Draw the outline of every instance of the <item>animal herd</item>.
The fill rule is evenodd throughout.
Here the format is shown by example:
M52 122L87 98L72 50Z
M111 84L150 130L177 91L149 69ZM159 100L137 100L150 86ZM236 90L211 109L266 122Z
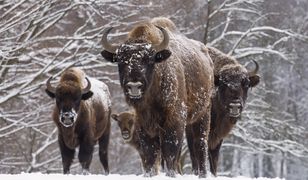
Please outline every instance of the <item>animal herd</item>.
M58 141L61 154L64 174L70 173L70 167L74 157L75 149L79 146L78 157L84 174L88 174L95 143L99 143L99 157L106 174L109 174L108 157L108 149L111 121L111 117L118 124L123 140L137 150L140 156L144 172L144 176L149 177L157 175L161 165L165 165L167 176L172 177L182 173L179 160L184 137L186 137L191 160L193 173L201 178L206 177L207 163L209 163L211 173L216 176L219 151L223 140L229 133L241 115L247 98L248 89L257 85L261 78L257 73L260 66L254 61L256 68L250 72L235 59L212 47L206 46L202 43L188 38L180 33L172 21L166 18L160 17L137 25L129 32L127 40L118 45L108 42L107 37L113 27L104 29L101 43L103 47L101 54L105 60L118 65L119 79L127 104L131 107L130 111L111 113L111 99L107 85L93 78L88 77L81 69L75 67L67 69L61 76L58 84L55 88L50 83L52 76L46 83L46 93L56 101L52 114L52 118L58 129Z

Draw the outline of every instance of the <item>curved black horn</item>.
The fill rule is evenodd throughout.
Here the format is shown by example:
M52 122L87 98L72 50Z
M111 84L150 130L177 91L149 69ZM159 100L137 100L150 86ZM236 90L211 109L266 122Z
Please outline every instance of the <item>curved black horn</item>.
M83 89L82 90L82 94L85 94L89 92L91 88L91 84L90 80L86 77L85 78L87 81L87 86Z
M168 32L163 28L159 26L155 26L158 28L162 31L163 35L163 40L160 44L156 45L153 45L153 47L156 51L157 52L158 52L167 48L169 43L169 39L170 39Z
M109 28L105 28L103 31L103 34L101 42L104 49L109 52L114 54L116 51L118 47L118 46L113 45L108 42L107 37L109 33L113 28L114 27L107 27Z
M255 69L249 72L248 73L249 77L250 76L256 75L259 69L259 65L255 60L251 60L253 61L255 65Z
M56 93L56 88L52 87L51 83L50 82L53 77L52 76L47 80L46 84L47 88L48 91L54 94Z

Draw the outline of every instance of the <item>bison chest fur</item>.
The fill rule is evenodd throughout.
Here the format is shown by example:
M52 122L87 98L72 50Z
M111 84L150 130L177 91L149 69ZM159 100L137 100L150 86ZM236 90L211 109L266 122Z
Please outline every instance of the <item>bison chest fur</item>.
M218 103L213 100L212 108L211 113L211 125L209 137L208 143L209 141L209 148L211 149L215 149L220 142L226 137L227 137L230 132L234 126L237 119L236 119L232 117L228 116L227 112L223 112L225 111L219 107L222 105L218 105Z

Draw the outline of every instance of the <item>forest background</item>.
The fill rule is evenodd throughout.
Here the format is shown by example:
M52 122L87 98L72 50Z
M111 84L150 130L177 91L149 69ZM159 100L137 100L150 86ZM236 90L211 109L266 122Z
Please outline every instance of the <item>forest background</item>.
M261 82L257 87L249 91L248 101L241 119L223 145L219 162L219 175L234 176L241 175L251 177L284 177L291 180L308 179L308 133L308 60L308 0L167 0L75 0L71 1L53 0L0 0L0 173L40 172L47 173L62 173L61 159L57 142L57 130L51 119L51 112L54 102L44 92L46 79L51 76L58 77L66 69L73 66L81 67L88 75L98 78L109 86L112 97L113 112L119 112L128 109L119 85L117 67L103 59L100 54L102 47L100 43L103 29L112 26L116 29L111 34L111 41L119 43L124 40L129 30L138 22L159 16L167 17L174 21L180 32L193 39L201 41L237 58L240 63L249 67L251 60L256 60L260 65ZM117 124L113 121L109 149L109 158L111 173L124 174L141 174L140 159L134 149L123 143ZM99 173L103 171L96 150L91 167L91 173ZM189 173L191 167L186 145L182 154L184 172ZM72 172L80 172L78 162L76 158Z

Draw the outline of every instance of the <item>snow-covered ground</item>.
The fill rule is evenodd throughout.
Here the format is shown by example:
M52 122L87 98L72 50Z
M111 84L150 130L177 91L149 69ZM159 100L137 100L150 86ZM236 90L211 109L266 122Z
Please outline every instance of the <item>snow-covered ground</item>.
M107 176L103 175L73 175L51 174L31 173L33 174L22 173L24 174L11 175L7 174L0 174L0 179L3 180L57 180L200 180L199 178L193 175L185 175L181 176L179 175L175 178L171 178L167 177L163 174L150 178L146 178L141 175L138 176L134 175L124 175L112 174ZM269 178L258 178L236 177L232 178L224 177L209 177L211 178L206 178L206 180L282 180L278 178L271 179Z

